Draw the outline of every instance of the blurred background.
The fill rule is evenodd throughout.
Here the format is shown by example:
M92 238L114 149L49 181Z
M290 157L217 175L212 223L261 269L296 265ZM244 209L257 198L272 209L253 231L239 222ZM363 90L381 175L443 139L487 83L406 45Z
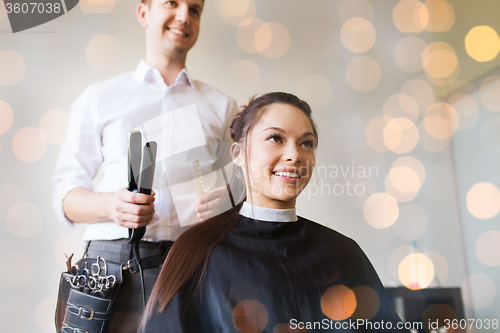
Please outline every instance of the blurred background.
M251 95L280 90L294 93L311 104L320 135L315 178L298 200L298 213L355 239L367 254L387 288L404 286L418 292L424 288L460 288L466 318L500 320L500 73L499 2L495 0L412 0L390 1L347 0L206 0L198 42L188 56L187 68L192 76L234 97L243 106ZM136 0L81 0L76 8L54 21L13 35L4 6L0 0L0 268L0 325L4 332L54 332L53 321L60 273L65 269L65 254L83 255L83 226L59 226L51 205L51 178L60 145L65 139L71 105L88 85L134 69L144 54L144 32L135 19ZM458 318L459 309L444 305L436 311L453 311ZM500 332L498 328L469 330L473 332Z

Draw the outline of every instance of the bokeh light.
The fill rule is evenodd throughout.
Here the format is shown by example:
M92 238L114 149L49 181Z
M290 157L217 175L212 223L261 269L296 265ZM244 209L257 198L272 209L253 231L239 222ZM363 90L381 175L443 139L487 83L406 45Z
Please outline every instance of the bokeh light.
M415 290L424 288L428 287L434 278L435 274L434 266L431 259L421 253L414 253L406 256L401 262L398 269L399 274L399 278L402 284L408 288Z
M352 60L349 64L346 69L346 78L349 85L355 90L359 92L366 92L374 90L379 84L381 79L381 71L379 66L377 62L371 58L366 56L364 57L359 57Z
M240 332L262 332L267 325L269 320L268 312L266 308L263 304L256 300L251 299L249 300L244 300L238 303L232 312L233 322L234 327Z
M493 217L497 215L500 209L500 192L498 188L494 185L488 182L480 182L482 183L477 183L471 187L466 196L466 200L468 211L474 216L479 219L488 219Z
M99 70L106 70L114 68L118 64L121 57L121 50L120 45L116 38L110 35L103 34L95 36L87 43L86 48L86 58L88 63L93 67Z
M321 305L323 313L328 317L333 320L339 321L344 320L350 317L354 312L356 308L356 299L355 295L353 291L347 287L343 285L336 285L328 288L323 294L321 298Z
M397 219L399 215L399 211L398 204L395 198L388 194L384 192L379 192L371 195L366 201L363 206L363 212L365 220L373 227L377 229L381 229L389 227L394 224Z
M258 18L249 18L244 20L243 20L236 30L237 43L243 50L249 53L257 53L258 51L256 47L255 36L260 27L266 23Z
M434 265L435 273L435 280L437 285L440 286L445 282L448 277L449 273L449 265L445 257L439 253L437 252L429 252L425 254L427 255L426 256L431 259Z
M422 314L422 323L438 323L438 327L442 327L446 325L447 322L457 322L457 315L454 309L450 305L446 304L430 304L425 310ZM451 332L459 332L463 330L455 330L452 328L445 330ZM428 332L432 332L434 330L428 330Z
M500 111L500 98L497 97L500 96L500 76L491 76L484 80L479 89L481 102L487 108L492 111Z
M456 129L458 129L459 125L459 119L457 111L448 103L434 103L427 109L424 115L423 123L426 131L433 137L440 140L446 139L451 137Z
M496 289L494 281L487 275L483 273L476 273L468 276L461 285L462 290L462 294L464 297L464 302L469 308L476 309L482 309L486 308L491 305L494 300L496 296Z
M43 332L50 333L54 333L54 321L53 317L56 309L57 299L55 298L43 298L38 304L35 310L35 320L38 326Z
M84 242L75 234L67 234L60 237L57 241L54 246L54 257L56 261L62 268L66 268L66 258L65 254L69 256L74 253L74 258L79 258L83 256L84 248Z
M11 127L13 123L14 119L13 113L12 109L9 104L1 100L0 101L0 135L6 133Z
M21 160L24 162L34 162L40 160L44 155L46 151L47 145L46 141L41 132L38 128L32 127L26 127L20 129L14 136L12 140L12 146L14 154Z
M420 180L418 175L412 168L405 166L399 166L390 169L389 176L392 185L401 192L406 193L411 193L419 190L421 185Z
M353 319L364 319L368 320L373 318L378 312L380 308L380 301L378 293L375 290L368 286L361 285L351 288L355 295L356 301L356 308L352 316Z
M225 17L242 17L246 14L249 9L249 0L224 0L219 3L215 0L214 5L219 5L215 7L220 10L219 11L220 16Z
M428 223L428 219L426 214L423 209L418 206L414 204L406 204L400 206L399 211L400 211L399 216L397 220L393 226L395 232L402 238L406 240L414 240L420 238L424 234L427 229Z
M402 39L396 46L394 52L395 60L397 65L403 70L409 73L415 73L423 70L421 55L427 46L426 42L419 38L414 36L410 36Z
M475 99L470 96L466 94L457 94L450 97L447 102L449 104L454 108L458 115L459 119L459 123L458 130L465 130L470 128L475 125L479 117L479 109L478 104Z
M398 203L402 203L411 201L412 200L418 195L419 191L405 192L400 191L400 190L395 187L394 186L391 180L390 173L389 173L384 180L384 183L385 191L393 197Z
M397 167L402 166L406 166L410 168L416 172L419 178L420 184L421 185L423 184L426 178L426 174L425 169L423 164L420 160L413 156L404 156L399 158L392 164L391 169Z
M480 133L481 141L484 146L489 150L494 153L500 153L500 117L492 117L487 119L481 128Z
M500 265L500 230L490 230L486 231L480 235L475 244L475 250L477 258L484 264L491 267Z
M376 150L380 152L384 152L389 150L385 144L383 133L384 129L387 124L387 122L384 116L376 116L369 122L365 129L366 139L369 145Z
M434 91L432 87L426 82L417 78L416 80L412 80L405 83L400 90L400 92L408 95L414 99L419 107L419 110L422 112L428 109L429 106L434 103L435 99Z
M25 62L22 56L18 53L12 50L7 50L3 51L0 51L0 86L11 86L19 83L24 76L26 69Z
M271 58L276 58L281 56L285 54L289 48L291 42L289 33L286 27L280 24L275 22L265 23L258 28L255 34L255 42L256 50L266 57Z
M232 62L228 67L225 72L224 79L225 77L225 82L231 82L231 84L236 85L242 90L246 92L251 94L257 91L261 80L259 68L254 63L249 60L245 59L241 59Z
M372 6L369 1L365 0L345 0L338 6L338 14L339 20L342 25L346 23L349 19L356 18L363 18L371 22L374 15Z
M451 136L447 138L443 139L438 139L430 135L424 125L424 122L422 122L418 125L419 139L419 143L422 147L431 152L435 152L444 150L450 145L451 141Z
M419 115L419 109L417 104L415 100L409 95L400 93L400 94L391 95L383 105L383 114L389 117L389 119L394 118L399 118L404 117L409 118L412 122L416 121Z
M313 110L318 110L323 109L329 104L332 99L333 95L333 90L331 85L329 81L324 77L320 75L316 74L317 75L309 75L303 78L299 83L296 89L296 93L302 99L308 101L308 102Z
M256 14L256 9L255 4L253 0L214 0L213 3L215 11L222 19L227 25L236 26L240 24L244 20L250 18L254 18Z
M415 0L400 0L397 4L393 10L393 19L395 27L402 32L407 33L412 33L421 32L425 28L428 23L429 19L429 15L426 8L422 2Z
M447 77L454 73L458 66L458 61L455 50L448 44L444 42L435 42L428 45L424 50L421 57L422 61L423 67L426 73L432 77L439 79Z
M272 32L270 25L268 23L264 23L257 29L254 36L255 40L255 47L257 51L257 52L261 52L267 49L271 43L273 39Z
M500 39L496 31L492 28L488 26L476 26L469 31L465 38L465 47L468 55L475 60L479 62L486 62L494 59L498 54L500 50Z
M40 230L42 226L42 216L40 211L37 206L27 201L22 201L13 205L9 210L6 217L8 227L11 232L16 236L20 238L29 238L35 236Z
M411 120L407 118L402 117L390 120L385 127L383 132L384 142L388 149L398 154L402 154L407 153L414 149L419 140L419 134L417 129L415 125Z
M399 280L399 266L402 261L407 255L415 253L416 251L413 247L407 246L403 246L395 249L393 251L390 255L388 259L388 265L389 271L392 277Z
M374 44L376 40L376 33L374 28L370 21L363 18L358 17L349 19L341 28L341 40L343 45L350 51L354 53L362 53L367 51L371 49Z
M59 108L55 109L52 109L46 112L42 117L40 121L40 129L47 141L52 144L60 144L64 142L66 138L67 129L69 121L70 116L69 112Z
M457 65L455 69L451 75L446 77L441 78L437 78L430 75L426 71L425 76L425 78L431 83L435 86L442 87L444 88L440 90L442 91L450 87L453 87L453 84L456 83L456 80L460 74L460 65L458 62Z
M111 13L114 8L115 4L118 1L112 0L80 0L79 2L80 8L84 14L106 14Z
M6 267L13 272L22 272L22 274L1 274L0 278L9 286L14 287L21 287L29 284L34 276L35 269L33 261L30 256L23 252L19 251L14 251L6 253L0 260L1 267Z
M18 185L10 184L6 184L1 186L0 187L1 193L8 193L8 196L4 196L0 202L0 219L7 219L7 213L13 205L19 201L23 201L26 200L26 195L22 189Z
M449 31L453 25L455 21L455 15L453 7L450 3L444 0L427 0L424 4L427 9L429 20L425 28L427 31L434 32L442 32Z
M390 171L385 180L385 191L390 194L400 203L411 201L416 197L420 190L421 186L424 182L426 178L426 173L423 164L416 158L412 156L405 156L397 159L391 166ZM408 174L408 178L404 178L405 174ZM394 174L394 169L397 172Z

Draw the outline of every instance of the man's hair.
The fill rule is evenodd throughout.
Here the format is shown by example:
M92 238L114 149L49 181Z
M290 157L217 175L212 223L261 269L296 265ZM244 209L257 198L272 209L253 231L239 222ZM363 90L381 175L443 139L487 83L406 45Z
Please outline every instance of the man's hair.
M149 7L152 1L153 0L141 0L141 2ZM204 3L204 0L202 0L202 3Z

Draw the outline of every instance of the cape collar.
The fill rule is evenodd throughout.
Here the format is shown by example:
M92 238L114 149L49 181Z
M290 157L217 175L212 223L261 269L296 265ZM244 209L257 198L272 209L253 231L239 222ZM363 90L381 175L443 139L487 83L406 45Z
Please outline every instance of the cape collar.
M296 208L284 209L278 209L262 207L251 204L245 201L243 204L239 213L244 216L249 218L253 218L257 220L263 221L276 222L294 222L298 220L296 213Z

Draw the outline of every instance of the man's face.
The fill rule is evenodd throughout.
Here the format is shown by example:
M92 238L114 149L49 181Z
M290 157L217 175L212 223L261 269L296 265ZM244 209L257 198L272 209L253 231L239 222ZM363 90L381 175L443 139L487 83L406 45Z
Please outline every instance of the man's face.
M150 7L144 6L144 13L143 20L139 19L141 23L146 29L146 33L147 39L155 51L169 54L173 56L185 55L195 44L199 34L201 12L203 4L202 0L173 0L169 1L163 0L151 0Z

